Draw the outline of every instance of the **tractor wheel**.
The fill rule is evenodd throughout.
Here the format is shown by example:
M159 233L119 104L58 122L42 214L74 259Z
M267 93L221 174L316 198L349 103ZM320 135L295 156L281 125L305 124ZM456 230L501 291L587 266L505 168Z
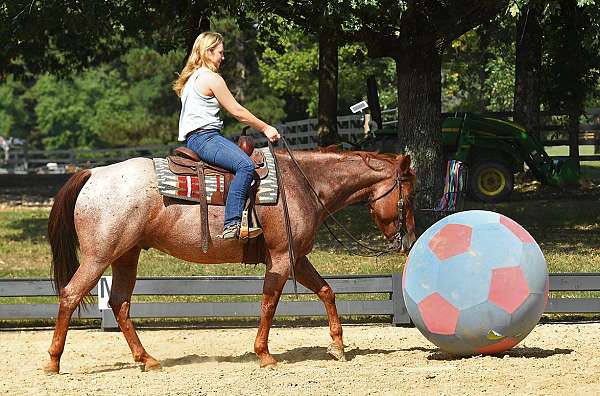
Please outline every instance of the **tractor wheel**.
M494 161L482 161L475 164L469 176L470 180L469 187L470 194L475 198L483 202L494 203L500 202L506 200L513 190L514 182L514 176L509 167L505 163Z

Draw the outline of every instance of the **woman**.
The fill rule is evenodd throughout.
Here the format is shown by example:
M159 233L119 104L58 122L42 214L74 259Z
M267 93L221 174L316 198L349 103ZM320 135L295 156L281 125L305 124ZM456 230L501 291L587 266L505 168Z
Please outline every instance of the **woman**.
M214 32L204 32L197 37L188 60L179 77L173 84L173 88L181 99L182 105L179 122L179 141L186 141L186 146L198 154L202 160L233 172L235 176L231 182L225 206L224 229L220 237L227 239L238 238L240 229L240 224L247 193L253 179L254 165L251 159L234 143L222 136L223 123L219 114L221 105L239 121L263 133L272 143L281 137L275 128L257 118L235 100L222 77L217 73L224 58L223 36ZM249 237L256 237L262 233L261 228L250 228Z

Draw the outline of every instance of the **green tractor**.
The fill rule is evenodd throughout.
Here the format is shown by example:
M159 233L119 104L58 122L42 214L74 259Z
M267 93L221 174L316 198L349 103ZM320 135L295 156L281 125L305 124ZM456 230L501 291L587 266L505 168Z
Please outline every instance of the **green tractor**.
M579 176L573 163L569 161L552 159L545 151L543 145L521 126L513 122L469 113L463 113L448 117L443 121L442 128L443 147L446 158L461 160L469 166L469 192L471 196L485 202L499 202L508 198L514 187L514 174L523 170L524 162L536 178L543 184L561 186L577 182Z
M543 146L521 126L513 122L471 113L457 113L446 118L442 124L442 139L445 160L455 159L467 164L469 171L468 192L470 196L481 201L496 203L507 199L514 188L514 175L523 170L525 163L539 182L549 185L560 186L577 182L579 176L572 161L552 159L545 151ZM371 139L366 140L363 148L384 151L395 151L390 149L397 140L397 128L384 128L375 130Z

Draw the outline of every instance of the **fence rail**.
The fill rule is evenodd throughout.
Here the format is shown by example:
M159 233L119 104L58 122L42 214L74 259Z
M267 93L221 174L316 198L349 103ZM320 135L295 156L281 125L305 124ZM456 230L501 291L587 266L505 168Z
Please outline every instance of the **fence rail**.
M410 323L402 295L401 282L401 274L371 276L367 275L330 276L325 278L338 296L351 295L351 300L339 298L336 302L340 315L365 316L380 315L389 316L392 324L406 324ZM221 277L138 278L133 295L166 296L183 296L262 295L263 277L230 277ZM152 302L150 303L133 303L131 307L131 316L135 318L252 317L260 317L260 302L223 302L179 303ZM54 292L50 279L0 279L0 297L20 297L53 296ZM550 275L550 292L577 291L600 291L600 273L555 273ZM57 304L26 304L0 304L0 319L55 319L58 309ZM600 313L600 298L570 298L549 298L545 313ZM280 301L276 313L281 316L326 316L323 305L320 301ZM86 310L79 308L72 317L84 319L91 318L102 319L101 328L106 329L118 327L111 311L100 311L96 305L92 305ZM366 297L373 293L389 295L387 299L374 299ZM289 294L293 293L292 281L288 281L284 288L284 293ZM313 294L311 291L299 285L298 294ZM90 294L97 296L98 291L95 287Z

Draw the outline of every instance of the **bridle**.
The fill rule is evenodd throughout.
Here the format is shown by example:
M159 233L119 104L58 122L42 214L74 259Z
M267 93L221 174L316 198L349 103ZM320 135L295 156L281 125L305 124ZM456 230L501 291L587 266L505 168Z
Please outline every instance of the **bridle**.
M396 233L388 240L392 241L391 248L396 248L401 245L403 237L408 234L406 223L405 209L404 200L402 194L402 185L412 179L409 176L401 175L398 169L396 172L396 177L393 185L383 193L375 198L369 199L367 205L370 210L374 211L372 204L377 201L385 197L398 187L398 200L396 205L398 209L398 215L396 223Z

